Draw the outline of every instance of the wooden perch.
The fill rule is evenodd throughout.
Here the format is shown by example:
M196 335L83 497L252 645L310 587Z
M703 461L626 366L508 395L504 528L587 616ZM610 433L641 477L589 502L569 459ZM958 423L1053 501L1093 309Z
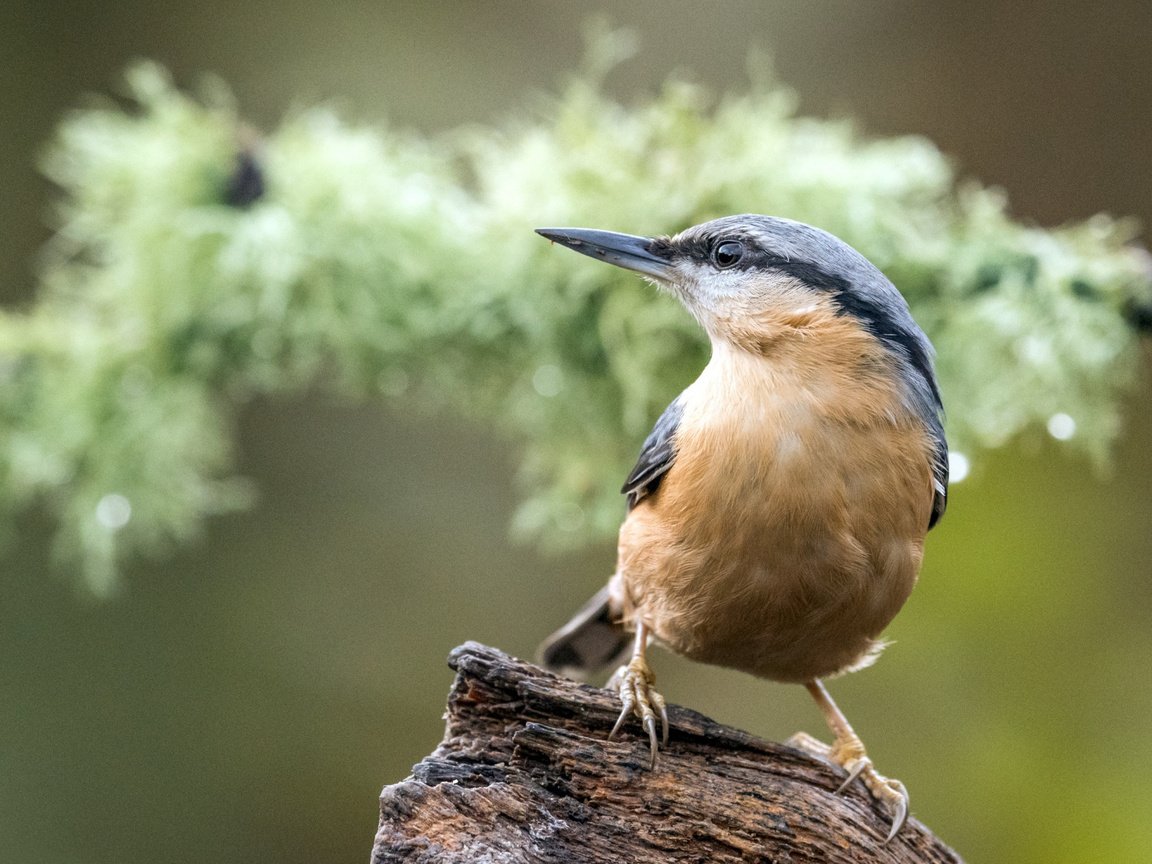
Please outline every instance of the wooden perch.
M714 862L962 862L958 856L913 818L887 847L882 845L890 821L858 782L843 794L835 794L844 773L785 746L767 742L681 707L669 706L672 737L655 770L648 769L647 739L632 725L615 741L605 740L620 708L611 692L566 680L478 643L467 643L451 652L448 664L458 673L449 696L446 735L437 750L414 767L412 777L383 789L372 864L388 862Z

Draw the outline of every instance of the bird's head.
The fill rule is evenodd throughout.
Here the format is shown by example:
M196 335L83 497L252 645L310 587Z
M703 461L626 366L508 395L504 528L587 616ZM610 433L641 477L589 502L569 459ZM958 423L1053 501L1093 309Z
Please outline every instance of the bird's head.
M677 296L707 331L713 343L724 342L750 350L767 352L775 340L849 318L865 331L922 362L932 354L927 341L913 321L904 298L876 267L849 245L821 229L787 219L758 215L735 215L700 224L671 237L642 237L590 229L557 228L537 229L541 235L581 253L636 272Z

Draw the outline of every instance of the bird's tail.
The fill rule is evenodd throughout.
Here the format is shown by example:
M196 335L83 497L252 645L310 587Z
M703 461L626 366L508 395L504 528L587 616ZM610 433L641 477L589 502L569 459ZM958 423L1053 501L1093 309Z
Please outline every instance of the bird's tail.
M602 669L619 661L631 644L632 636L624 631L612 609L608 589L606 585L579 609L570 621L546 639L538 650L538 660L543 666L564 675L582 680Z

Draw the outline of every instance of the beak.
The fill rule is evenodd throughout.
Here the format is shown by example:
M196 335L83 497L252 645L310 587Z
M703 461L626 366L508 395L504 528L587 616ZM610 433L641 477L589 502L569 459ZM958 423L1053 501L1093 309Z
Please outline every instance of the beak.
M580 253L644 275L665 283L672 279L672 266L668 259L650 251L653 242L650 238L592 229L572 228L538 228L535 232L548 239L561 244Z

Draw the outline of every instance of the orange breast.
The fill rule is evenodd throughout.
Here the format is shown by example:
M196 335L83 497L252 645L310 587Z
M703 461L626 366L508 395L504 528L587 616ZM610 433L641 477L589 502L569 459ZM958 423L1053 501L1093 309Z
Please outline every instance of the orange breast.
M932 500L931 443L922 423L906 408L891 365L880 346L859 331L846 331L839 342L778 348L770 357L719 344L709 365L685 394L685 413L677 433L677 459L656 493L633 509L620 532L618 571L612 588L629 618L642 618L669 648L692 658L778 680L803 681L866 664L878 651L877 637L907 599L919 570Z

